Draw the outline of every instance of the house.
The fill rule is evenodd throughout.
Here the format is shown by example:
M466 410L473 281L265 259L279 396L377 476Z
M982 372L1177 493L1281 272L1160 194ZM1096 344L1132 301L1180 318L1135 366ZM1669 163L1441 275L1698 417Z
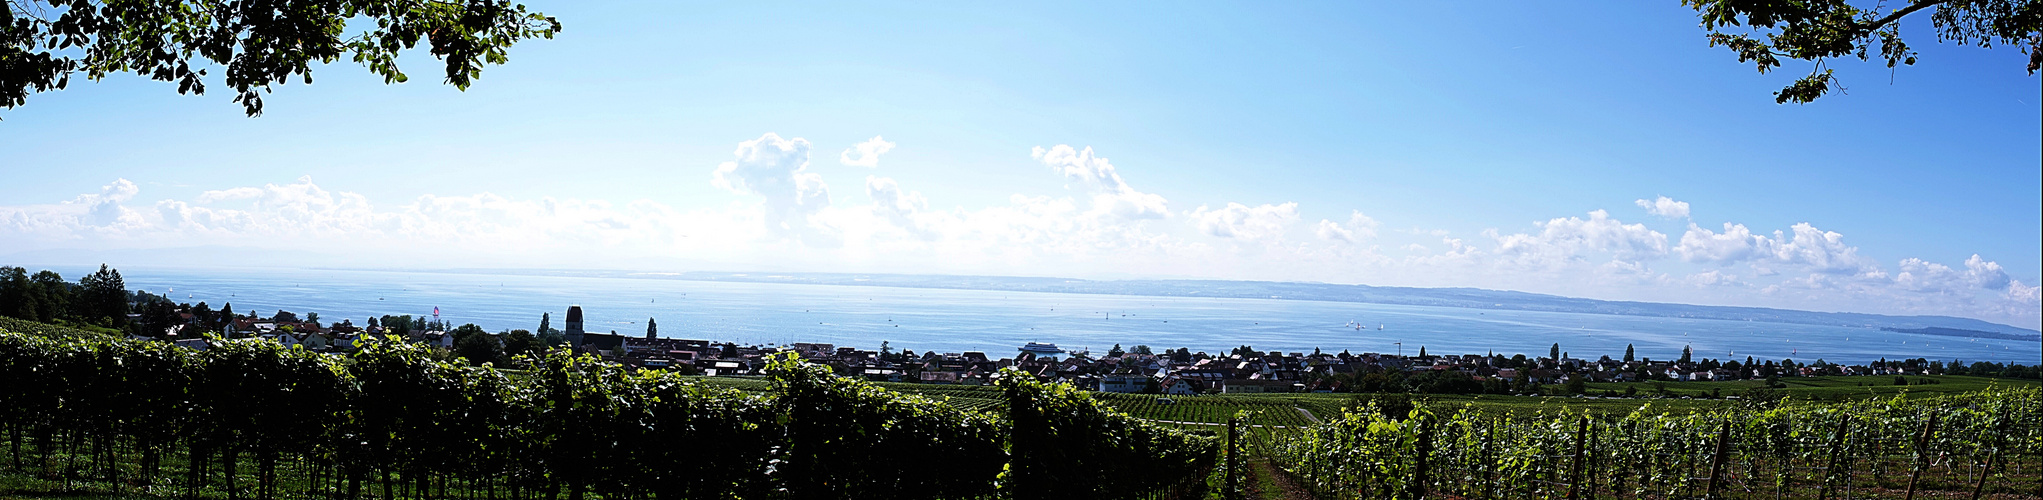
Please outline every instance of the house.
M1177 377L1171 377L1164 380L1159 387L1161 393L1172 395L1194 395L1201 394L1203 389L1198 381Z
M1105 375L1100 378L1100 392L1135 393L1143 392L1149 387L1149 383L1153 380L1150 376L1135 372L1126 372Z
M822 343L793 343L792 349L795 353L805 359L817 360L820 359L827 359L835 354L836 348L832 344Z
M715 359L713 360L700 360L695 365L702 369L703 374L708 376L731 375L739 375L747 373L749 368L743 359Z

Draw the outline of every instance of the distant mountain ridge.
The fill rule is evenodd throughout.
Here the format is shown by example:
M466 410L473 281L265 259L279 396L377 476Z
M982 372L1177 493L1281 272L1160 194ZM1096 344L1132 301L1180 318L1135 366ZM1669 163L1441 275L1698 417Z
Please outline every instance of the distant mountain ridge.
M2043 341L2043 332L1975 319L1944 316L1899 316L1859 313L1819 312L1756 307L1718 306L1586 299L1534 293L1467 288L1428 288L1289 282L1206 280L1122 280L1100 281L1059 278L975 276L823 273L750 273L704 272L658 273L619 271L461 269L425 271L464 274L505 274L860 286L1183 297L1249 298L1343 302L1683 318L1880 328L1899 331L1939 329L1933 334L2036 341Z
M2016 340L2035 340L2034 336L2026 336L1993 332L1941 327L1907 328L1881 327L1881 330L1902 333L1962 337L1969 337Z

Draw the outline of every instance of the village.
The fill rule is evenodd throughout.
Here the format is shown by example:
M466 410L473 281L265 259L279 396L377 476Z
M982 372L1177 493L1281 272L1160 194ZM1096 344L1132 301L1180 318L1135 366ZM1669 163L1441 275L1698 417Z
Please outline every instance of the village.
M1406 392L1452 394L1585 394L1584 383L1602 382L1767 380L1771 386L1782 377L1938 375L1965 371L1926 359L1880 361L1867 365L1840 365L1823 361L1695 359L1686 348L1676 359L1605 355L1592 359L1571 356L1556 344L1547 356L1472 354L1453 355L1385 353L1259 351L1245 345L1219 355L1185 348L1157 351L1141 344L1125 350L1118 345L1106 353L1021 350L1012 356L975 352L943 352L896 349L884 342L878 351L818 342L763 346L657 336L653 329L642 335L584 332L581 307L568 309L564 330L546 330L537 339L539 348L569 348L635 369L666 370L711 377L758 377L772 354L789 351L809 362L829 366L838 375L887 382L984 386L995 373L1011 366L1049 382L1066 383L1087 391L1184 395L1231 393L1338 392ZM266 318L250 315L211 323L185 309L163 337L137 339L165 341L200 350L221 339L260 339L320 352L347 352L363 336L392 336L440 348L454 355L463 330L506 360L507 337L532 336L523 330L488 335L472 325L454 328L436 319L388 316L361 327L348 320L322 326L316 314L298 315L283 311ZM218 336L192 334L209 326L217 326Z

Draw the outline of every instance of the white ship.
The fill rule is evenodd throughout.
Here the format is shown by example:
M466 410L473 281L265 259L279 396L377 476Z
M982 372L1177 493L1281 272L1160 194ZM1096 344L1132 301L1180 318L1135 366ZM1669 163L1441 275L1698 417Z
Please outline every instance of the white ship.
M1040 355L1047 354L1059 354L1064 352L1054 344L1050 343L1044 343L1030 342L1018 349L1019 351L1033 353Z

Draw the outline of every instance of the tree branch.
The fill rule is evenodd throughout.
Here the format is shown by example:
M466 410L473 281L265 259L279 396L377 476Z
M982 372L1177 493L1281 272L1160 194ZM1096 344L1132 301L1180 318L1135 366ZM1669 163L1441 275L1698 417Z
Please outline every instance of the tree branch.
M1908 15L1926 8L1940 4L1946 3L1950 0L1919 0L1909 6L1899 9L1869 24L1859 27L1864 32L1869 33L1898 20Z

